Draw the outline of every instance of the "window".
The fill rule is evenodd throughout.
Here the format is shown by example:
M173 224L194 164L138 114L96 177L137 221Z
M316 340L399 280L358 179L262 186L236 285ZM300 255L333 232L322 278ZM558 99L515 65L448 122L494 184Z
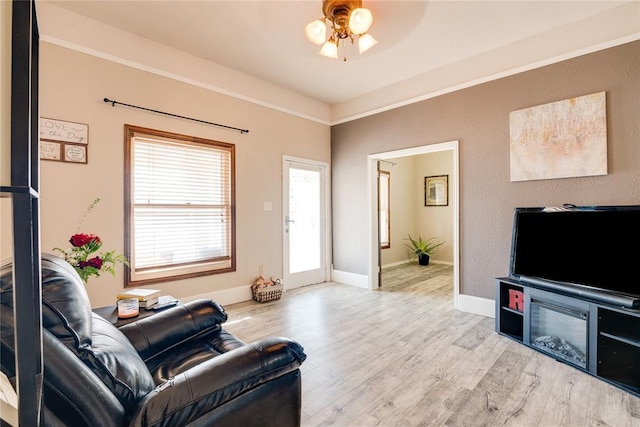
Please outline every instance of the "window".
M224 272L235 271L235 198L234 194L235 146L231 144L125 125L125 253L130 262L126 286L130 286Z
M382 249L390 248L390 172L384 171L380 171L379 174L379 198L378 196L379 204L380 244Z

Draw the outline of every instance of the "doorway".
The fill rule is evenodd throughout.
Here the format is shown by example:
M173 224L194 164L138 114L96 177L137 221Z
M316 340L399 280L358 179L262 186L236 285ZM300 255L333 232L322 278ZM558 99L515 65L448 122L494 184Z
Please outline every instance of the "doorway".
M453 300L454 308L458 309L459 289L459 169L458 140L424 146L369 155L368 159L370 230L370 246L368 284L369 289L377 289L380 280L381 266L379 246L379 230L377 183L377 171L378 161L441 152L447 152L451 154L452 171L449 181L449 202L452 206L452 228L453 274Z
M326 163L284 156L283 161L283 278L285 288L290 289L326 281L328 274L328 208L328 167Z

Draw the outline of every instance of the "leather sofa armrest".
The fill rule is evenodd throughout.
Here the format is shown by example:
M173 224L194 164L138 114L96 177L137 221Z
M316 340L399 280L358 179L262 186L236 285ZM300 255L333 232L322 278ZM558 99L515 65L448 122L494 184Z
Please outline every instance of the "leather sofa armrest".
M144 361L184 342L219 329L221 324L227 320L227 316L223 308L213 300L200 299L171 308L159 313L128 324L119 328L132 344Z
M233 350L195 366L158 386L139 402L138 408L130 421L130 425L141 425L168 426L184 425L196 419L215 408L239 396L253 388L298 369L306 357L302 347L294 341L280 337L273 337L257 341Z

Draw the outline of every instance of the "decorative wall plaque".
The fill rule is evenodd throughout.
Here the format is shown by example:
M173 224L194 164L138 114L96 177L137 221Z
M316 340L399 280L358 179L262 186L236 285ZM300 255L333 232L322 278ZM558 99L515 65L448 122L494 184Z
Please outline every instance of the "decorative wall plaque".
M88 124L77 123L48 118L41 117L39 123L40 153L40 159L45 160L59 161L75 163L87 163L88 145Z

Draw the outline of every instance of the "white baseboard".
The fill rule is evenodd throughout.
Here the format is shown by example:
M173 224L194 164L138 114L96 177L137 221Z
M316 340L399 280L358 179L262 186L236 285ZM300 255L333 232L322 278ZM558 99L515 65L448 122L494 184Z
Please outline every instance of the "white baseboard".
M407 264L416 263L416 259L408 259L410 260L405 260L387 264L383 265L382 267L383 271L384 269L393 267ZM430 263L436 264L453 265L453 262L447 261L443 261L431 259Z
M183 302L187 302L202 298L207 299L211 299L223 306L236 303L252 300L251 286L244 286L198 294L179 298ZM368 276L335 270L332 270L332 281L352 286L368 289Z
M400 261L382 265L382 269L384 269L407 264L414 262L413 260L402 260L404 261Z
M251 286L249 285L238 287L194 295L187 297L180 298L181 301L186 302L202 298L207 299L211 299L223 306L246 301L252 300Z
M347 285L363 288L365 289L369 289L368 279L367 275L358 274L336 270L332 270L332 281Z
M223 306L246 301L252 300L251 287L248 285L233 288L194 295L187 297L181 297L180 300L186 302L202 298L214 300ZM463 311L492 318L495 318L495 301L488 299L472 296L460 294L458 297L458 302L457 309ZM358 274L336 270L332 270L332 281L369 290L367 275Z
M492 318L495 318L495 301L493 300L478 297L460 294L458 297L458 305L457 309L467 312Z
M430 262L430 263L437 264L449 265L453 265L453 262L448 261L444 261L431 259Z

